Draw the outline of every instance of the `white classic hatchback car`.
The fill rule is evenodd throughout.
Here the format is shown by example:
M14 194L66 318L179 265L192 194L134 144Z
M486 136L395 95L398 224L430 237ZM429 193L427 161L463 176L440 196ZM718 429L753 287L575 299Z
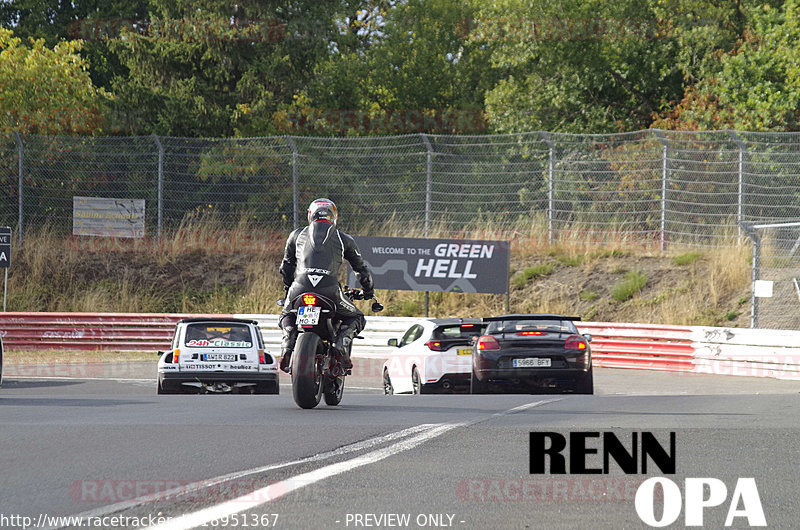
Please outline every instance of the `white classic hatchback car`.
M261 334L256 321L226 318L192 318L179 321L176 325L170 350L161 352L158 367L158 394L166 394L190 392L199 393L228 393L232 392L266 394L279 394L279 389L276 359L265 351Z
M385 394L409 393L416 394L443 392L452 392L458 390L469 391L470 377L472 370L472 351L473 343L482 333L485 326L480 319L467 319L457 318L439 319L432 318L419 320L411 325L400 339L389 339L389 345L397 347L383 365L383 385Z

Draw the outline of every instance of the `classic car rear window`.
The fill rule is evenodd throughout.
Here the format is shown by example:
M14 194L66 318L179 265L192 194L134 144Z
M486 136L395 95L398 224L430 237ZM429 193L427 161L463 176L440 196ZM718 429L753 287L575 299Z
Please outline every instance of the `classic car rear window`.
M203 347L218 348L222 347L231 348L248 348L253 346L253 340L249 327L241 324L225 324L221 323L217 324L207 324L195 323L197 324L188 324L184 344L188 347Z

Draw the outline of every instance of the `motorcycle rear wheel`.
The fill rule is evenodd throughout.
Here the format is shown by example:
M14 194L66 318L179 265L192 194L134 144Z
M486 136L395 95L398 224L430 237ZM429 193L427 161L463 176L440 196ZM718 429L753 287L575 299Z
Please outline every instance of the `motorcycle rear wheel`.
M297 340L292 358L292 374L291 372L293 398L297 405L305 409L315 408L319 403L323 392L323 377L317 361L317 352L321 353L323 345L319 336L311 332L301 333Z

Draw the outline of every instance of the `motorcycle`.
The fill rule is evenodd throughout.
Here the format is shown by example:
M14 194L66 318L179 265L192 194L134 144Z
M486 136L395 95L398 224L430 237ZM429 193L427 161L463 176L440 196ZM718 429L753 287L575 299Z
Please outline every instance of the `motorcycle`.
M342 323L335 318L335 302L314 292L305 292L290 301L291 313L295 314L299 333L291 360L291 372L293 395L295 401L300 408L311 409L318 405L322 397L327 405L334 406L339 404L343 396L345 376L352 373L342 367L340 353L332 346ZM365 299L362 290L344 287L343 293L351 301ZM383 305L373 296L372 312L379 312L383 310ZM282 305L287 301L279 299L278 304Z

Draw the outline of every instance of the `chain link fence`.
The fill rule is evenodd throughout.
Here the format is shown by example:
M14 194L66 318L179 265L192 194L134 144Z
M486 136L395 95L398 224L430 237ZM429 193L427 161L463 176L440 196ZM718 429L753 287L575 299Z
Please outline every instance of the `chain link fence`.
M244 226L282 235L303 223L308 202L325 195L338 204L344 229L353 234L522 239L532 243L640 244L644 247L666 249L678 245L714 247L739 243L746 224L800 221L800 133L762 133L727 131L663 131L654 129L620 134L586 135L539 132L502 135L439 135L417 134L347 138L295 136L211 139L149 136L133 137L64 137L0 134L0 171L5 197L0 210L0 223L14 227L21 241L27 230L46 225L57 233L72 234L73 196L145 200L145 236L156 238L190 223L232 230ZM796 252L775 261L792 268Z
M511 135L457 136L416 134L361 138L279 137L214 139L162 137L52 137L10 134L0 135L1 175L7 195L0 216L4 224L35 227L45 223L68 234L72 228L72 196L145 199L147 235L177 228L189 218L234 227L244 219L256 226L285 231L303 222L306 205L316 197L328 196L338 203L349 231L377 235L400 228L443 235L462 235L475 232L538 234L551 242L577 237L597 244L641 240L666 248L671 242L713 246L740 233L742 221L800 220L800 135L795 133L691 132L650 130L612 135L576 135L537 132Z

